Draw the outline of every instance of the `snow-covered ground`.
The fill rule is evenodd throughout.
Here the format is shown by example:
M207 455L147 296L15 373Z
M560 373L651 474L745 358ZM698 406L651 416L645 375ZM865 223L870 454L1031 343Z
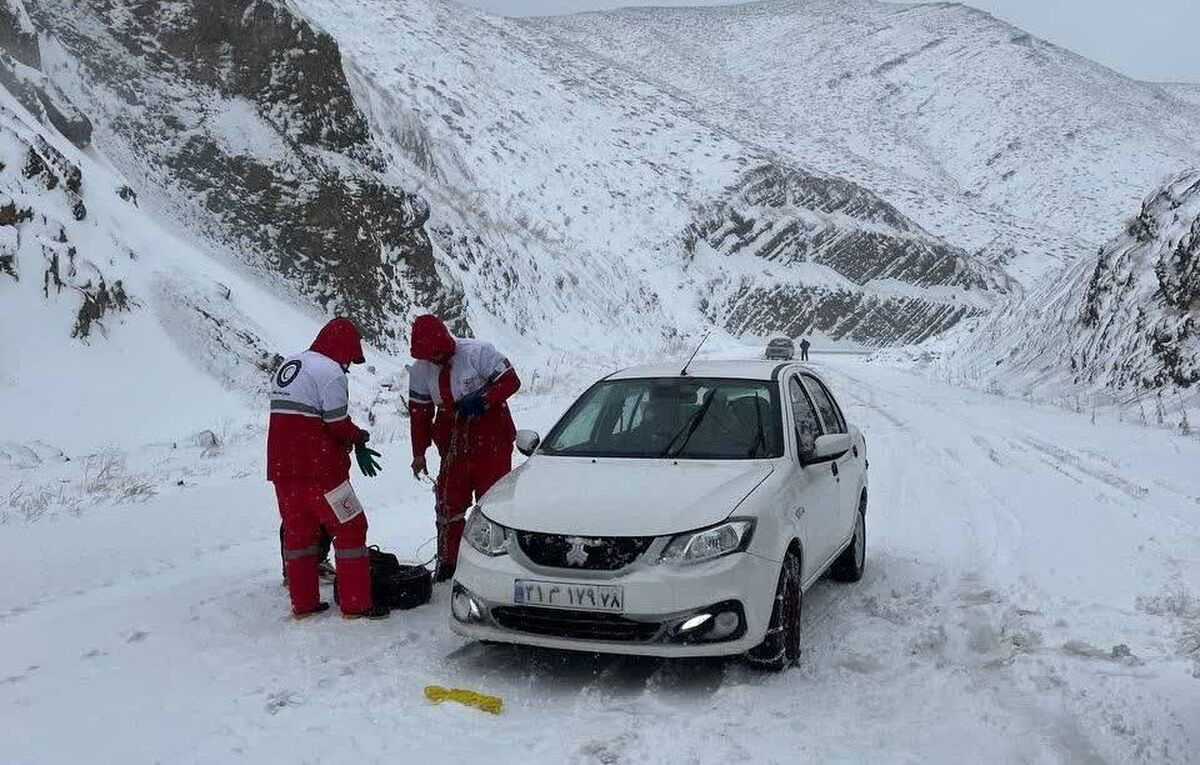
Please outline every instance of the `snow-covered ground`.
M804 601L802 665L782 675L761 675L734 661L665 662L466 644L445 625L447 589L439 585L432 604L379 622L344 622L333 614L291 622L278 567L277 513L263 473L261 421L249 413L224 428L216 448L178 442L27 468L0 464L1 556L10 574L0 581L0 733L4 762L708 762L1196 762L1200 756L1200 470L1200 441L1128 424L1093 424L1087 416L971 392L851 355L817 355L851 416L867 432L871 469L868 573L856 586L819 582ZM411 558L433 533L430 487L407 476L408 446L400 420L384 415L378 422L386 472L375 481L356 481L370 508L372 540ZM520 426L546 428L586 379L560 376L550 392L520 394L515 407ZM432 706L421 695L428 683L474 688L503 697L506 709L498 718L455 705Z

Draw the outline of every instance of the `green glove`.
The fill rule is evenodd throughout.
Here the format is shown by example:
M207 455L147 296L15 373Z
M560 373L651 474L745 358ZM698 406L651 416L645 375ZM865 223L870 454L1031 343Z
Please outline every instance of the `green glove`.
M363 475L367 477L374 477L381 472L381 467L376 458L381 457L380 453L367 447L365 442L355 443L354 449L356 460Z

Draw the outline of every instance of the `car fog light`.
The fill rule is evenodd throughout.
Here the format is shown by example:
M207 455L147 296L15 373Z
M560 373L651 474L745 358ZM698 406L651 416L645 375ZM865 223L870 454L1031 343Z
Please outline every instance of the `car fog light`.
M737 630L740 625L740 621L739 617L735 612L729 611L722 611L715 616L712 627L706 635L707 639L717 640L725 638L731 635Z
M479 620L481 612L477 603L464 590L459 590L453 594L451 606L453 615L458 621L463 622Z
M712 618L711 614L704 613L691 617L682 623L679 628L679 633L686 633L697 629L708 623Z

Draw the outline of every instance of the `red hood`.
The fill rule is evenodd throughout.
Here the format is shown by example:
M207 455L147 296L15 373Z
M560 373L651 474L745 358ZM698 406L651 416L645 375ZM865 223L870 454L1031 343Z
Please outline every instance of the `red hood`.
M327 323L319 332L309 349L327 357L344 366L350 364L360 364L365 362L360 335L354 324L348 318L338 317Z
M426 361L434 361L443 360L453 355L456 348L456 342L443 322L432 314L425 314L416 318L412 327L410 352L413 358Z

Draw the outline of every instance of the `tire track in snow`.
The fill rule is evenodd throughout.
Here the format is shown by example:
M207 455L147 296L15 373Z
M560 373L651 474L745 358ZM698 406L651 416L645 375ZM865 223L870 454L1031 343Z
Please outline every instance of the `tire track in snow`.
M1041 440L1031 435L1026 434L1021 436L1021 440L1037 451L1053 459L1052 464L1065 465L1082 474L1139 502L1145 502L1150 489L1135 483L1102 468L1086 465L1079 454L1067 449Z

